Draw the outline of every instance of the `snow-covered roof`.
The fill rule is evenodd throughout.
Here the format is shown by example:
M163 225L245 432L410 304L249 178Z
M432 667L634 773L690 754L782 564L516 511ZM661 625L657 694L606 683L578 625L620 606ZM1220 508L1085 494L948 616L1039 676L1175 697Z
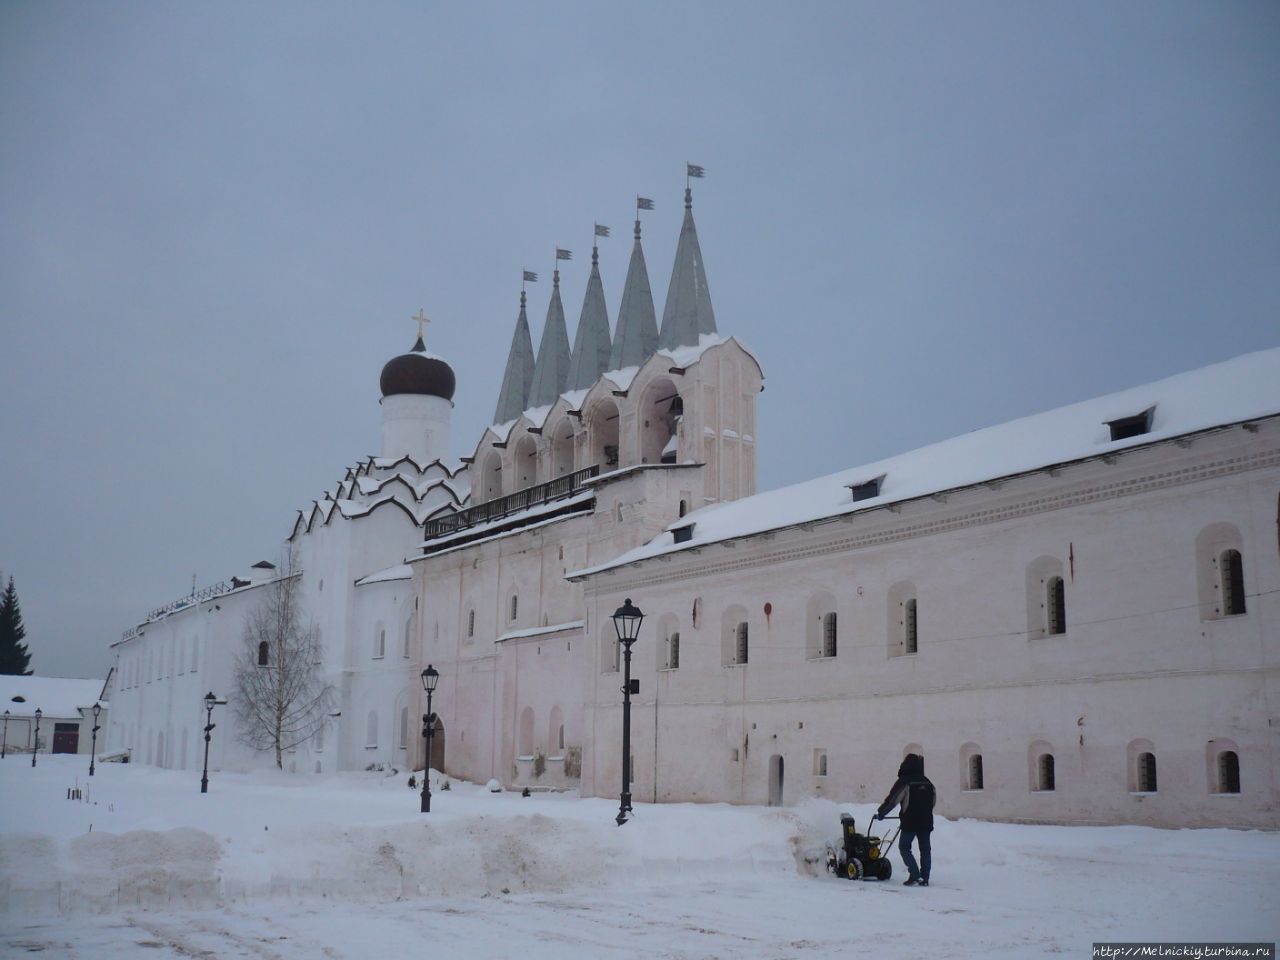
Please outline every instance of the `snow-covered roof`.
M1280 348L1248 354L1152 383L979 430L873 463L689 513L679 524L695 526L691 538L677 545L669 529L644 545L605 564L570 573L569 578L583 577L640 560L734 538L856 512L1061 464L1108 454L1217 427L1280 414ZM1113 441L1108 422L1141 414L1152 409L1149 432ZM854 501L849 488L884 475L877 495Z
M31 716L38 707L46 718L80 718L80 708L90 709L102 694L104 680L10 675L0 675L0 711L9 710L13 716ZM23 697L23 701L15 701L14 697Z
M508 632L497 637L495 642L500 642L581 629L585 623L582 619L564 623L531 628Z
M413 569L407 564L399 564L368 575L356 581L357 586L376 583L412 579Z

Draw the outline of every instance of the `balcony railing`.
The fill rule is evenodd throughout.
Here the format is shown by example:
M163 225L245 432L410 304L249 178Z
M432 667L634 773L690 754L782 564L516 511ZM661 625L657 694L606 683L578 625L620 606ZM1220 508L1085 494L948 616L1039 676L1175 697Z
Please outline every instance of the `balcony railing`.
M538 485L520 490L508 495L484 502L457 513L426 521L424 525L425 538L430 539L456 532L483 523L504 518L538 505L569 497L583 488L587 481L599 475L600 465L594 465Z

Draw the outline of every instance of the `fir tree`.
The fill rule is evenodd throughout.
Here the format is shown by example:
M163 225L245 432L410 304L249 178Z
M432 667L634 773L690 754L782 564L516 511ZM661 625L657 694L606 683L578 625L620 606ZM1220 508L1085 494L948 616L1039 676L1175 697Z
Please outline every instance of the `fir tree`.
M30 675L32 672L29 666L30 658L29 652L23 641L25 632L13 577L11 576L0 600L0 675Z

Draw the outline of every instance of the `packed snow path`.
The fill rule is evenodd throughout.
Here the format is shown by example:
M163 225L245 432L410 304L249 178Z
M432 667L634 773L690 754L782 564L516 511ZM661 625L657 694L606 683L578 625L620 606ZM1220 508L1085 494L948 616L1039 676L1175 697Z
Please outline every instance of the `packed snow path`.
M422 815L403 775L360 774L323 777L214 774L208 796L199 795L199 775L103 763L90 781L83 757L42 756L33 771L29 756L11 755L0 763L0 956L191 958L358 958L387 955L482 958L824 958L871 952L882 958L1087 956L1093 940L1275 941L1280 930L1280 834L1226 830L1166 831L1135 827L1054 827L939 821L931 888L903 889L900 860L888 885L829 878L820 861L826 842L838 835L838 812L848 809L864 824L871 808L819 800L784 809L714 805L639 805L635 821L620 829L611 822L617 804L568 796L491 794L469 783L434 792L432 814ZM78 785L82 799L65 799Z

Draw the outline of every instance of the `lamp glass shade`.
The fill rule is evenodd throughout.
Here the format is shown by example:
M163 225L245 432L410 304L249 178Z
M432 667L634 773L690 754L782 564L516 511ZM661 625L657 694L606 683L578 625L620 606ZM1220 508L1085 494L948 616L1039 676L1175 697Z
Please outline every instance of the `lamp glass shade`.
M421 675L424 690L430 693L434 693L439 677L439 673L432 665L428 665Z
M632 604L630 598L626 598L623 606L617 609L612 617L619 641L628 644L636 640L644 615L641 610Z
M216 697L211 691L204 697L204 702L207 709L211 710L216 703Z
M101 707L100 703L95 702L92 709L92 713L94 717L95 721L100 717Z
M34 711L34 715L37 721L38 721L42 718L43 714L42 709L38 708Z

